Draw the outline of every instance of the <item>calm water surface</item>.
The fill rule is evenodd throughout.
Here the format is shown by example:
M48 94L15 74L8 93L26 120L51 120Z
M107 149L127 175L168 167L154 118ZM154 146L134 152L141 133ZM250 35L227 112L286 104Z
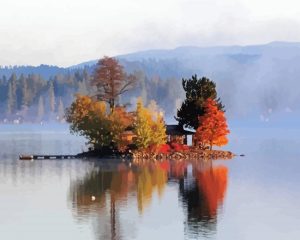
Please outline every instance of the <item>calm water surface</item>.
M61 128L51 133L51 127L35 128L29 126L14 128L1 126L0 131L0 239L74 239L231 239L300 239L300 233L300 176L299 172L300 162L300 130L290 129L232 129L231 142L226 148L238 153L244 153L247 157L224 161L206 161L143 163L130 164L126 162L121 163L72 160L17 161L19 153L74 154L85 148L84 141L81 137L70 136L65 128Z

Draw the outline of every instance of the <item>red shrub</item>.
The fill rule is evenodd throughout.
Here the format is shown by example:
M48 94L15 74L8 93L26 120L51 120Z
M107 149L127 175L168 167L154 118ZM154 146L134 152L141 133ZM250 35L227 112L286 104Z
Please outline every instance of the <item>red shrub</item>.
M160 146L159 144L157 151L159 152L157 153L161 153L165 154L169 153L171 149L169 145L167 144L161 144Z
M189 150L189 147L186 145L181 144L177 143L171 143L171 145L172 149L176 152L181 152Z

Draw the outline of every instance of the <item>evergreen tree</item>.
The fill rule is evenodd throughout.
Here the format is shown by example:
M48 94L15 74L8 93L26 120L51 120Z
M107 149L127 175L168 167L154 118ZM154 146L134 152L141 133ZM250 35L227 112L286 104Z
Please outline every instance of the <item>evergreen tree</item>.
M180 109L177 112L177 116L175 118L181 126L190 128L197 129L199 125L198 117L203 116L204 112L204 105L205 101L209 98L216 101L217 105L220 110L224 111L224 107L221 102L219 98L217 98L216 84L208 78L203 77L200 79L197 78L197 75L193 75L191 79L182 79L182 86L186 93L186 98L182 104Z
M60 97L58 107L58 120L61 121L64 119L65 113L64 105L62 100Z
M40 96L39 99L38 103L37 120L40 121L43 119L45 111L44 108L44 100L42 96Z
M25 117L26 116L30 101L30 92L28 86L27 78L25 78L23 74L22 74L20 78L21 89L22 93L22 101L21 108L23 113L23 117Z
M55 100L55 96L53 82L51 81L49 85L49 91L48 89L49 93L48 91L49 97L49 101L50 111L53 113L55 110L55 104L56 104Z
M77 93L81 94L82 95L89 95L90 92L89 89L90 76L87 70L85 69L81 72L76 72L74 78L76 82L77 86Z
M12 85L11 81L8 85L8 89L7 102L7 114L8 116L12 114L14 110L15 100L15 96L14 98Z
M0 102L3 103L7 101L8 93L8 89L7 80L5 76L4 75L1 79L0 88Z
M136 79L137 78L139 81L139 87L141 90L141 96L144 103L146 104L148 100L148 97L146 85L146 81L147 79L145 75L142 71L139 71L135 72Z
M81 81L82 80L78 81L78 93L82 95L88 95L89 93L87 86L87 83L85 79L84 79Z
M7 114L10 115L14 113L17 109L17 78L16 74L13 73L9 79L8 84L7 102Z
M21 74L20 78L19 82L20 81L21 88L22 94L22 106L28 106L29 104L29 94L27 80L24 76L25 75Z

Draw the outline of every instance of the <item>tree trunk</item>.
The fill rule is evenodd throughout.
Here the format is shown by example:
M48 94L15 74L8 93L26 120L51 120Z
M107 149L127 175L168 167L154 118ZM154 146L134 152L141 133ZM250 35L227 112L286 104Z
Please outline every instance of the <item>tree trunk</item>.
M114 104L115 106L114 99L111 99L109 102L111 114L114 110L114 106L115 108Z

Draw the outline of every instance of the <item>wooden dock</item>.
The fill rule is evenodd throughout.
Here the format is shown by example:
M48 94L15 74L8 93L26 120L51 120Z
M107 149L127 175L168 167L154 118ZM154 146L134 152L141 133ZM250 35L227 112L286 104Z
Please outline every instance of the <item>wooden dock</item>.
M46 159L48 160L65 159L72 159L79 158L75 155L20 155L19 158L19 160L42 160Z

